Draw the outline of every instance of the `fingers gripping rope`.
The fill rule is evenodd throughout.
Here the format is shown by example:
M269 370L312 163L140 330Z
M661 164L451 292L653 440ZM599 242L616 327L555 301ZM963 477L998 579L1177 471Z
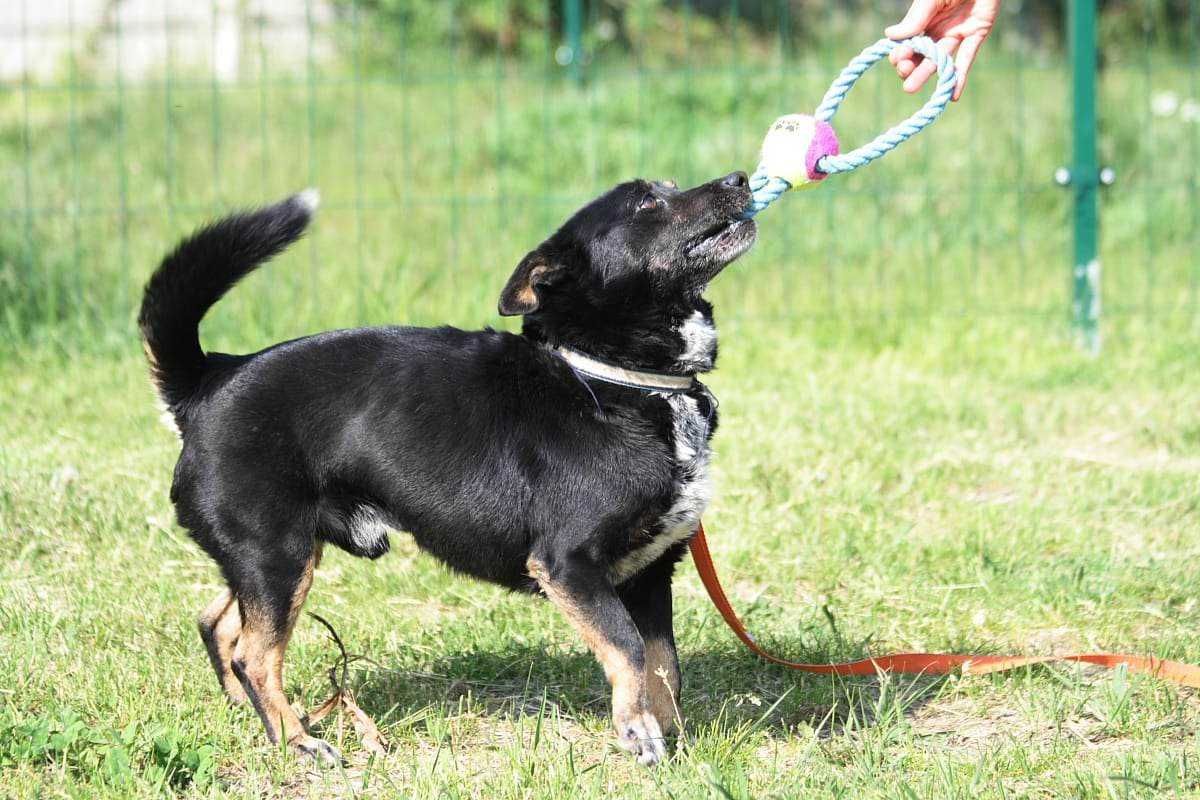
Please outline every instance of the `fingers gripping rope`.
M772 125L763 144L761 163L750 179L752 201L744 216L749 219L792 188L812 186L832 174L852 171L879 158L929 125L946 109L954 90L955 72L951 57L938 48L930 38L922 36L902 41L882 39L866 48L847 65L831 85L813 116L793 115L782 117ZM848 92L867 69L903 44L936 62L938 75L937 86L929 100L912 116L881 134L870 142L845 154L839 154L838 142L830 123Z

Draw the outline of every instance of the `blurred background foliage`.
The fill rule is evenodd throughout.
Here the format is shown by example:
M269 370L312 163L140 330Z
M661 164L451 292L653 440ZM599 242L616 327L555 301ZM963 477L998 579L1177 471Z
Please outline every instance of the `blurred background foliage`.
M853 36L855 41L879 34L875 19L883 8L892 8L897 4L866 0L699 0L583 0L582 5L586 26L585 47L589 60L637 58L665 62L695 48L727 46L731 23L737 26L748 48L764 50L777 46L790 50L810 46L821 36ZM360 15L374 31L371 68L386 71L395 66L395 56L402 48L422 45L464 50L475 56L531 57L553 49L564 24L563 3L552 0L462 0L446 3L423 0L336 0L337 17L347 24ZM1185 50L1194 38L1195 15L1188 0L1098 0L1102 39L1112 51L1144 45L1149 35L1158 46ZM1067 0L1013 0L1005 4L1006 15L1019 21L1018 26L999 26L996 38L1020 40L1021 46L1061 50L1065 40Z
M206 324L206 337L229 349L327 327L395 321L509 325L494 315L495 295L512 265L579 205L615 182L636 175L696 182L739 168L752 171L761 134L777 115L812 109L845 61L903 15L907 3L816 0L595 0L584 2L579 69L566 68L563 4L533 0L306 0L305 4L216 0L199 4L108 0L94 26L50 13L34 25L32 5L0 21L0 49L8 55L56 54L49 70L8 74L0 100L0 335L9 346L36 340L69 347L130 347L140 284L174 240L214 214L314 185L324 193L323 214L308 240L232 295ZM984 48L966 95L935 126L876 165L785 199L761 217L760 244L712 288L723 314L799 323L816 319L838 324L993 314L1069 317L1070 198L1051 178L1069 158L1070 89L1063 43L1064 3L1055 0L1005 2L994 38ZM1111 0L1101 5L1100 163L1115 167L1119 182L1101 195L1104 314L1197 314L1200 245L1200 10L1195 0ZM842 142L852 147L910 113L922 99L901 93L894 75L879 67L865 75L835 120Z

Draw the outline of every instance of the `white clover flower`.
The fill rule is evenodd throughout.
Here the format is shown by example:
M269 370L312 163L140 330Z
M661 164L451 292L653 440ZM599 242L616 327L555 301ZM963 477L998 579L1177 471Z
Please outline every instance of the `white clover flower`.
M1190 99L1183 102L1180 109L1180 115L1182 120L1186 122L1200 122L1200 102Z

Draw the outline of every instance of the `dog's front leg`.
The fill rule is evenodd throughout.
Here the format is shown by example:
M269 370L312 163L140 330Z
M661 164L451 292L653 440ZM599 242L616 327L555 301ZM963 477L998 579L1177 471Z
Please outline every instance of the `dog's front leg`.
M664 734L669 733L681 723L680 700L680 671L673 631L672 592L671 584L675 561L674 557L665 557L619 587L619 596L629 612L643 639L645 656L644 677L647 687L649 707Z
M582 555L556 555L532 556L527 563L528 573L579 633L602 666L612 689L612 713L619 746L637 755L640 764L655 765L666 756L665 742L661 729L649 706L645 673L645 648L642 637L608 577L606 567Z

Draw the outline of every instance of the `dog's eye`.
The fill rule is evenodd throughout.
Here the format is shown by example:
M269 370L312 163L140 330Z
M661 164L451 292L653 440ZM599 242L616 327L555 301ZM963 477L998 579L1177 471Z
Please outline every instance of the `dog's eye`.
M640 202L637 209L639 211L646 211L655 209L664 206L665 202L651 193L647 193Z

